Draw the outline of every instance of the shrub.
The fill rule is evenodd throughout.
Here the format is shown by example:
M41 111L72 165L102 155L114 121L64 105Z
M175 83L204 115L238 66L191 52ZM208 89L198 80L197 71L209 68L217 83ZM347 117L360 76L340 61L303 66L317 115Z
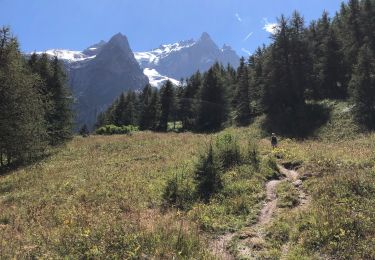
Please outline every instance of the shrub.
M247 146L246 161L251 164L256 171L258 171L260 168L260 157L258 147L256 143L252 141L249 141Z
M139 130L137 126L130 125L126 126L119 126L111 125L107 125L102 127L101 127L96 130L96 134L103 135L107 135L126 134L131 134L131 133Z
M225 133L217 137L216 142L217 154L219 159L221 160L223 168L226 169L239 164L241 163L241 157L240 148L238 142L238 140L232 134L228 133Z
M89 136L90 133L86 124L84 124L79 131L79 133L82 137L86 137Z
M262 164L261 171L262 175L267 179L269 180L272 179L276 179L280 177L280 175L276 160L275 159L273 156L268 156L263 159L261 163Z
M220 160L218 160L218 156L215 154L212 145L210 143L209 148L205 154L201 154L195 170L195 179L197 183L197 188L198 196L205 201L208 202L212 195L216 193L223 188L222 179L222 173L223 175L222 166Z
M177 207L175 208L186 210L190 208L192 204L195 200L194 192L194 188L192 184L189 179L182 174L180 178L176 173L175 176L168 181L163 194L164 205L170 207Z

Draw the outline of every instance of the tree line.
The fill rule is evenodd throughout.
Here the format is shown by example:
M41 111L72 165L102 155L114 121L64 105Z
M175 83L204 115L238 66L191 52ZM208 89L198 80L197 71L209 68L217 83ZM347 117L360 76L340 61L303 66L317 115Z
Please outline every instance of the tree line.
M34 54L28 59L21 53L17 39L11 35L11 30L7 27L2 27L0 31L0 141L0 166L4 167L26 162L36 159L44 154L49 145L58 145L69 139L72 135L72 113L71 108L72 98L66 85L66 77L64 69L57 58L51 60L45 54L40 56Z
M269 128L285 133L295 134L308 130L311 126L312 115L318 113L317 109L311 106L311 101L330 99L350 100L353 104L353 113L359 124L370 129L375 128L375 61L374 57L375 47L375 0L350 0L347 4L343 3L340 10L332 19L327 12L323 12L322 17L306 26L303 18L297 11L290 17L281 16L272 36L272 44L260 47L247 60L241 58L240 66L236 69L229 65L225 67L217 63L204 73L197 72L189 78L182 81L181 86L174 86L168 80L159 90L147 85L141 93L129 92L123 94L104 112L99 115L97 126L108 124L120 125L127 124L137 125L142 129L166 131L168 122L182 121L183 129L199 131L214 131L226 125L247 125L258 115L265 114Z

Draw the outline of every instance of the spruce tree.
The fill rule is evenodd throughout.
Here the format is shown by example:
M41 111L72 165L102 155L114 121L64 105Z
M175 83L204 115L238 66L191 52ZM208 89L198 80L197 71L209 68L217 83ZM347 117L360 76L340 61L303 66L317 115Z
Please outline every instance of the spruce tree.
M327 98L336 99L345 98L347 95L347 90L344 84L344 76L342 75L344 68L342 54L340 51L340 45L338 41L334 30L330 29L328 34L322 43L321 55L318 61L320 70L318 74L319 82L321 90L321 98Z
M327 12L324 12L321 18L316 23L312 23L309 29L309 36L310 50L313 61L314 85L311 90L312 97L319 99L330 98L344 98L346 95L346 89L343 83L344 83L343 70L344 70L342 54L340 50L341 46L336 35L336 31L332 28L330 19Z
M79 133L82 137L86 137L89 136L89 132L90 133L86 124L84 124L81 128L79 132Z
M267 114L268 121L271 128L291 134L293 132L297 133L301 131L305 108L305 96L304 98L305 89L310 86L311 82L310 78L312 73L310 54L307 45L303 18L295 11L292 18L289 22L283 15L279 21L277 33L273 36L274 42L271 47L270 54L266 62L267 70L266 68L267 81L264 86L262 94L262 105L264 110Z
M175 103L175 98L174 87L171 81L167 80L161 88L160 91L161 117L160 115L159 130L162 131L167 131L168 127L168 123L169 119L171 119L174 113Z
M114 124L117 126L122 126L126 125L127 117L126 113L127 103L126 98L124 93L121 93L120 97L119 97L116 105L113 111Z
M200 72L198 71L187 80L186 85L183 91L182 96L179 103L180 107L180 111L182 123L184 129L192 130L195 127L197 119L198 99L199 99L198 95L202 82L202 77Z
M154 90L152 93L149 106L148 109L148 116L149 114L148 121L149 129L153 130L157 130L159 126L160 116L161 112L160 103L160 95L158 90Z
M0 29L0 128L0 164L1 166L27 162L41 155L46 147L46 131L44 119L44 111L42 102L42 98L37 88L40 81L37 75L31 73L27 67L19 49L17 40L11 36L9 28L4 27Z
M351 90L352 96L352 100L355 106L354 109L355 116L357 120L361 125L365 126L370 129L375 129L375 63L374 65L375 58L374 54L371 49L368 43L365 43L360 50L358 58L358 62L354 69L353 75L349 85Z
M235 109L236 113L235 120L238 125L245 125L249 123L251 118L250 102L249 83L249 74L247 66L243 57L242 57L240 61L240 65L237 72L237 84L235 98Z
M227 118L227 102L225 90L222 79L220 70L214 66L208 70L204 77L203 83L200 92L200 102L198 110L198 119L197 126L198 130L203 131L208 131L217 130L222 127Z
M208 202L211 197L216 193L221 190L223 186L222 181L222 167L220 162L213 149L212 144L210 144L207 153L201 155L195 169L195 179L197 183L197 191L200 198L207 202Z
M351 75L353 71L353 65L357 63L358 52L362 44L363 37L360 26L360 9L359 0L349 0L348 4L343 4L341 8L340 14L336 18L336 28L338 32L342 46L342 51L344 59L344 68L345 80L344 85L347 86L351 78Z
M266 51L265 47L256 49L255 54L249 57L248 68L249 66L249 86L250 108L254 116L259 115L263 113L261 102L262 92L264 88L265 80L264 65L264 61L266 58Z
M138 106L138 102L137 97L134 91L130 91L127 93L126 100L126 105L124 113L125 116L124 125L135 125L137 124L138 116L138 112L137 110Z
M55 57L52 63L52 77L50 80L50 84L49 88L52 106L49 112L50 117L49 128L49 132L52 144L60 144L64 142L72 137L73 120L72 113L72 98L67 86L66 85L66 75L57 57Z
M362 34L368 39L369 45L373 52L375 51L375 1L369 0L365 0L361 1L362 8L361 17L361 22Z
M141 130L146 130L151 129L150 124L149 125L151 118L150 113L149 109L150 109L151 98L152 94L152 88L149 84L144 87L140 96L140 111L139 126Z

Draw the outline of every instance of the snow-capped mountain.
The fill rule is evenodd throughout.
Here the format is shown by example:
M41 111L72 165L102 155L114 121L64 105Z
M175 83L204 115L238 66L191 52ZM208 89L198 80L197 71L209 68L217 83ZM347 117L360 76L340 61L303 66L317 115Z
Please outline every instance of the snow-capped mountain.
M181 78L187 78L197 71L206 72L216 61L225 64L230 64L236 68L239 64L239 56L227 45L220 49L206 32L197 40L189 40L171 44L164 44L153 50L133 53L125 36L119 33L113 36L108 42L102 41L89 47L82 51L54 49L36 53L40 54L45 53L52 57L56 56L64 62L68 74L69 82L76 100L77 120L78 127L84 123L90 126L94 124L98 113L106 109L122 92L130 89L137 90L141 89L148 83L155 87L160 87L167 79L178 85Z
M160 87L166 80L170 80L175 84L179 84L181 78L185 78L190 76L198 70L203 72L207 70L217 61L223 64L230 64L236 68L239 64L239 58L233 49L229 46L225 45L221 48L218 47L207 33L203 33L201 37L197 40L192 39L171 44L164 44L150 51L134 52L134 56L143 70L144 75L148 77L150 84L155 87ZM45 51L50 56L56 56L65 62L69 68L79 68L88 61L94 59L106 44L105 40L93 45L82 51L54 49Z
M221 49L218 47L207 33L203 33L198 40L189 40L171 44L165 44L153 50L144 52L135 52L134 55L141 66L143 68L163 76L169 79L175 79L176 81L190 76L198 70L203 72L209 69L216 61L225 64L230 64L236 68L239 64L239 58L233 49L229 45L224 45ZM163 81L160 81L155 82L149 75L150 82L154 84L154 85Z
M82 61L89 59L95 58L95 55L90 56L85 54L81 51L66 50L60 49L53 49L43 52L36 52L36 54L40 54L45 53L50 56L53 57L57 56L58 59L63 60L70 63Z
M106 109L122 92L129 90L136 90L141 89L149 82L136 60L126 37L120 33L115 35L107 42L101 41L100 43L93 45L82 51L62 50L55 49L37 53L45 53L51 57L56 56L63 61L66 68L71 88L75 99L76 120L78 127L85 123L89 126L93 126L99 113Z
M180 51L185 48L188 48L192 46L197 43L193 40L189 40L187 41L182 41L177 43L171 44L166 44L162 45L158 48L154 49L150 51L142 52L136 52L134 53L135 57L141 65L145 67L150 66L150 64L156 65L163 59L170 55L171 53Z

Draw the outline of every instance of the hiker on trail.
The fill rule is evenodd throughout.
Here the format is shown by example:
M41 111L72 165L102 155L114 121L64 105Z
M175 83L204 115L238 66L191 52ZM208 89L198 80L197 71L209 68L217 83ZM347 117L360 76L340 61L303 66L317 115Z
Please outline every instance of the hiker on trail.
M278 143L277 138L275 134L276 133L272 133L271 140L271 144L273 149L275 149L276 148Z

